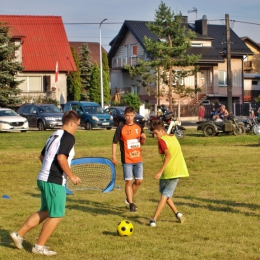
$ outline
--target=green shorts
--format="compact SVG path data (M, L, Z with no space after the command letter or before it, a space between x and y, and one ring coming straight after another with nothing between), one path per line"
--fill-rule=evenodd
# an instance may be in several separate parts
M65 186L60 185L53 183L46 182L39 180L37 180L37 185L41 192L41 206L40 211L48 211L49 215L49 217L56 218L64 217L65 216L66 196L66 190Z

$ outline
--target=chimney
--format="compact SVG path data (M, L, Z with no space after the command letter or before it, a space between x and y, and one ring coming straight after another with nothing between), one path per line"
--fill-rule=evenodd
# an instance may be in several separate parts
M181 23L188 23L188 16L182 16Z
M195 30L198 34L199 33L203 35L207 35L208 34L207 19L206 15L203 15L202 19L200 20L196 20L195 23Z

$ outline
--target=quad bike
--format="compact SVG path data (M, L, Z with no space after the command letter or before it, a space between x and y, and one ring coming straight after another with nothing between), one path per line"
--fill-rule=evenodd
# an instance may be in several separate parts
M237 135L241 135L245 134L245 129L244 124L243 122L239 122L233 115L228 115L230 116L226 117L221 121L211 120L197 122L198 125L197 130L199 131L203 131L204 136L207 137L212 137L218 135L219 133L232 134Z

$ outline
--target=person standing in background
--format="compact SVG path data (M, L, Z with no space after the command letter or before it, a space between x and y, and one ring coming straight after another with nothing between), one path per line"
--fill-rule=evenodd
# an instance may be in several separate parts
M201 103L199 107L198 114L198 120L201 121L203 120L205 113L205 108L203 104Z

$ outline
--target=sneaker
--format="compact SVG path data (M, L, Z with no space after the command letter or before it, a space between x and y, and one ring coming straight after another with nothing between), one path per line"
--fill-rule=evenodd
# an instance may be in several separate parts
M125 203L128 207L130 205L126 197L125 202ZM134 204L136 208L137 209L138 209L137 205Z
M125 201L124 201L127 206L129 206L129 203L126 197Z
M186 220L185 219L182 213L178 212L176 214L176 218L178 219L180 223L182 223Z
M152 219L150 219L150 226L152 227L156 227L156 221Z
M23 244L23 238L19 236L17 232L14 232L10 234L10 236L12 239L14 243L18 249L23 249L22 242Z
M130 212L136 212L137 210L137 208L135 204L133 203L131 203L129 207L130 208Z
M32 248L32 252L35 254L50 256L51 256L58 254L54 251L51 251L47 248L49 247L44 246L40 247L35 246Z

